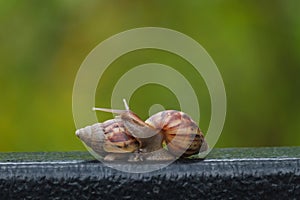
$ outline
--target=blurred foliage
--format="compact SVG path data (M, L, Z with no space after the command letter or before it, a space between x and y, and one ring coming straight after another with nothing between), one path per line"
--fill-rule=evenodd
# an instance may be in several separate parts
M49 151L84 150L83 144L74 136L75 129L72 116L72 90L75 77L80 65L90 51L103 40L119 32L138 27L151 26L170 28L186 34L198 41L209 53L217 65L222 75L226 88L228 103L227 117L223 132L218 142L217 147L300 145L300 19L299 15L300 1L295 0L253 1L221 0L203 1L93 1L63 0L41 1L36 0L22 1L0 1L0 87L1 91L0 106L0 151ZM141 50L124 55L115 61L105 73L99 84L97 92L97 106L109 107L112 86L125 71L141 63L154 62L166 64L177 69L188 78L193 85L200 85L196 88L198 97L201 101L201 118L200 127L206 132L210 117L210 101L206 86L200 76L195 76L188 63L174 55L165 52L152 50ZM166 88L156 85L146 85L135 92L130 102L132 109L146 119L149 107L154 103L161 103L167 108L175 109L179 105L174 95ZM102 114L102 120L107 119L111 116ZM129 66L122 69L118 66Z

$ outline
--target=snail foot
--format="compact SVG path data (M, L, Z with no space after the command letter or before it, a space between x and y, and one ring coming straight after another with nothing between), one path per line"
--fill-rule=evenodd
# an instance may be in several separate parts
M142 153L144 154L145 160L152 161L166 161L173 160L176 158L172 155L166 150L162 148L161 149L151 152L146 153Z
M124 160L128 158L128 154L124 153L111 153L109 154L104 157L104 161L113 161L120 160Z

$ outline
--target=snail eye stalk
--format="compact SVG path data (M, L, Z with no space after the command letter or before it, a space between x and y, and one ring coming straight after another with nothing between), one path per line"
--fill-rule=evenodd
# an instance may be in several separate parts
M124 107L125 105L125 110L112 109L108 108L99 108L93 107L92 110L95 111L100 111L112 113L117 114L122 114L126 112L130 111L130 109L127 103L126 99L123 99Z

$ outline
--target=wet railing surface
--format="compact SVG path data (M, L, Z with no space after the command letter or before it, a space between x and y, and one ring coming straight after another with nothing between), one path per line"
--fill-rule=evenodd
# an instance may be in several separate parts
M0 153L0 199L205 199L300 199L300 147L271 147L267 148L236 148L214 149L205 160L195 159L178 160L170 165L157 171L146 173L127 173L108 167L97 161L87 152L59 152L11 153ZM111 164L121 166L130 171L134 164L118 162ZM138 164L146 167L155 163Z

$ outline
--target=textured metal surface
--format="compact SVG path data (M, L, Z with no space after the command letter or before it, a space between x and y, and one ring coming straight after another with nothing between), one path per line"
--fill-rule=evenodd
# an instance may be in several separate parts
M121 172L105 166L91 157L88 153L80 152L24 153L0 153L0 199L205 199L300 199L300 147L282 148L244 148L214 149L205 160L192 159L188 160L180 160L165 168L154 172L139 174ZM128 169L135 167L131 164L119 163L113 165L120 165Z

